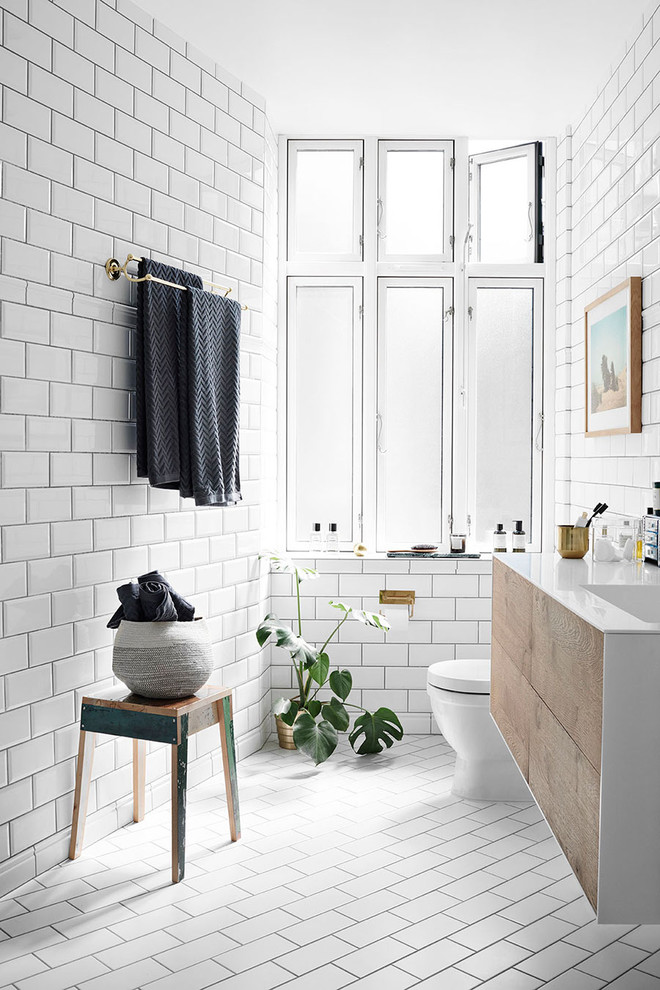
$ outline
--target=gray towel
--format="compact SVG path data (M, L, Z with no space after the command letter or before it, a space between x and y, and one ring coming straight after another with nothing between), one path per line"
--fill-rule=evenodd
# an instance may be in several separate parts
M137 581L132 581L116 588L121 604L106 626L113 629L117 628L122 620L135 622L172 621L193 621L195 612L195 608L175 591L163 575L155 570L138 577Z
M181 494L185 497L194 497L196 505L220 506L233 504L241 500L239 464L240 340L241 308L237 301L191 287L185 293L189 318L181 324L186 337L186 346L181 348L181 379L187 381L187 422L182 409L181 439Z
M180 388L180 345L186 338L185 327L188 317L187 292L154 282L139 282L137 299L136 364L137 472L139 477L147 477L153 487L178 489L180 482L180 455L181 404L186 402L186 388ZM150 274L174 283L201 289L204 283L200 277L143 257L138 266L138 276Z

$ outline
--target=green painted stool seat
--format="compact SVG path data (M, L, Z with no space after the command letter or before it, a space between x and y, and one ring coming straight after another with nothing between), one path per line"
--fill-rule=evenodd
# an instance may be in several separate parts
M172 701L138 697L122 686L82 698L80 733L72 828L69 857L75 860L81 853L91 777L95 736L99 733L131 737L133 741L133 781L134 821L141 821L144 816L145 793L146 741L166 742L171 746L172 812L172 879L175 883L183 879L185 867L186 787L188 738L203 729L215 724L219 725L231 839L236 842L240 837L240 824L231 689L207 684L191 697Z

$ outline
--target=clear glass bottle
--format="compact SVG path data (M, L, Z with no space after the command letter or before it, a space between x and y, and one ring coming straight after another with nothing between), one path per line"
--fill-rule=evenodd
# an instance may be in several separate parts
M339 538L337 530L337 523L329 523L328 532L326 538L326 550L328 553L339 554Z
M312 530L310 536L310 552L315 555L317 555L323 552L323 537L321 531L321 524L319 522L313 524Z
M636 524L635 532L634 555L634 559L637 561L642 561L644 556L643 549L643 539L644 529L643 520L639 520Z
M503 529L503 523L496 523L496 529L493 534L493 552L507 552L507 533Z
M527 543L526 539L526 535L522 527L522 520L514 520L515 527L512 534L512 552L526 552L526 547Z

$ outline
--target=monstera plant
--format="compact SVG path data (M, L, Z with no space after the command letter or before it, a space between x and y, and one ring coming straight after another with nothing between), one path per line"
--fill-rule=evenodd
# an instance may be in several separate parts
M396 714L388 708L380 707L373 713L348 700L352 689L352 676L348 670L332 669L327 647L350 617L385 633L391 627L382 614L355 609L341 602L328 603L340 613L335 628L319 649L311 645L303 638L300 593L300 585L303 580L318 578L318 572L311 568L303 567L281 554L268 552L260 555L269 560L272 571L291 573L295 582L297 605L297 633L272 614L268 614L257 628L256 636L261 648L271 642L289 652L295 676L297 695L291 699L279 698L272 711L287 725L293 727L293 740L296 747L310 757L317 765L328 759L338 745L338 733L348 731L351 723L350 708L356 716L348 737L352 748L360 755L378 753L403 737L403 728Z

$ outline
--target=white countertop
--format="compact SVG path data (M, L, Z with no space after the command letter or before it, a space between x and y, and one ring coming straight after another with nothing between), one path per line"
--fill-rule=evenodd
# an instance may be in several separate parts
M493 555L551 597L597 628L606 633L660 633L660 568L654 565L631 561L613 562L597 562L592 559L590 551L584 559L561 559L557 553L510 553ZM657 621L645 621L589 591L587 585L610 585L633 587L657 588ZM654 599L653 591L643 592Z

